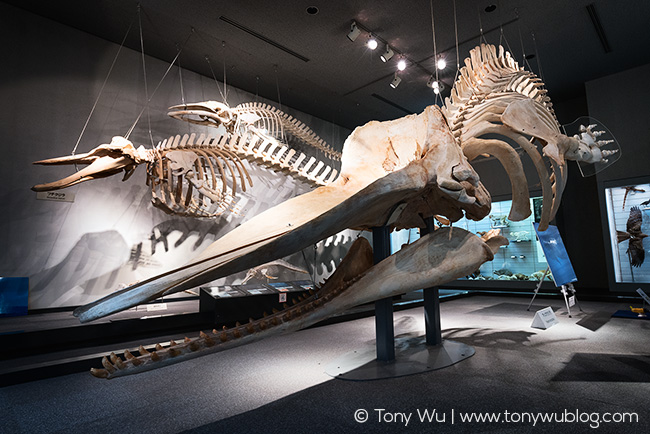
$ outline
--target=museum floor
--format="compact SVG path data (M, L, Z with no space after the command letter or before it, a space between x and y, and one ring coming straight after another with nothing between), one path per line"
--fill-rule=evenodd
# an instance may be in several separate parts
M449 300L441 304L443 336L475 347L475 356L442 370L398 378L361 382L333 379L323 372L325 366L343 354L374 344L374 318L366 318L309 329L134 376L105 381L80 373L0 388L0 433L108 432L133 433L153 432L160 433L194 432L199 433L425 432L646 432L650 419L650 321L610 317L614 311L629 307L623 303L581 302L584 312L567 317L561 298L537 300L529 313L526 309L528 298L475 296ZM424 324L422 307L395 312L395 335L423 334ZM534 310L551 305L556 312L560 323L546 330L530 328ZM491 413L501 418L499 422L461 421L472 412ZM565 422L532 421L533 415L550 412ZM638 422L607 423L603 420L624 418L623 413L638 413ZM432 422L419 420L425 410L432 417ZM368 419L364 424L354 420L364 417L363 410L367 411Z

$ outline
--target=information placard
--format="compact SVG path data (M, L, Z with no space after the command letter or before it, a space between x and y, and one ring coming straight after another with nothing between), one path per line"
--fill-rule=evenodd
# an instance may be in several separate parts
M550 306L543 309L538 310L535 315L534 319L531 325L534 328L547 329L559 322L554 312Z

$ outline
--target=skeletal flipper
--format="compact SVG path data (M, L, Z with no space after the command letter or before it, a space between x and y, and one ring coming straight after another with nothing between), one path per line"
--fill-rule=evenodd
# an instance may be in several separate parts
M334 274L319 288L308 297L295 299L291 305L285 304L284 309L257 320L251 320L244 325L236 324L233 328L213 331L209 333L200 332L199 337L163 347L159 345L152 352L140 346L140 356L136 357L127 351L124 360L113 353L102 361L103 368L90 370L95 377L112 378L142 372L254 342L267 337L301 329L355 306L420 288L438 285L469 274L485 262L491 260L499 246L507 244L506 239L493 232L484 240L460 228L445 228L434 231L374 266L371 247L365 237L356 240Z
M544 230L556 214L567 179L566 159L589 162L601 161L605 155L597 148L603 144L589 143L562 134L543 82L531 72L526 71L501 47L482 44L471 51L452 90L451 97L446 99L443 111L451 129L469 160L484 154L494 155L506 168L512 185L513 203L509 218L513 220L522 220L531 214L527 184L520 158L516 151L504 138L514 142L528 154L535 167L542 186L543 206L539 230ZM539 152L535 142L539 144L543 152ZM549 157L546 163L543 156Z
M339 171L341 154L328 145L303 123L274 107L261 103L245 103L233 108L216 101L204 101L206 102L189 103L170 107L169 115L177 119L196 124L217 127L222 126L232 135L238 137L237 153L240 157L286 173L300 180L317 186L329 184L335 180ZM321 154L323 158L307 155L299 148L309 148L314 150L317 155Z

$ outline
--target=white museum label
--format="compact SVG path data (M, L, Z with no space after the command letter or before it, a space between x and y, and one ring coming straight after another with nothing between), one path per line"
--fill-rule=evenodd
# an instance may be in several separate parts
M287 300L287 294L283 292L279 294L279 302L281 303L285 303Z
M559 322L557 319L555 314L550 306L543 309L538 310L535 314L531 327L536 328L547 329Z
M157 303L153 304L149 304L146 306L148 312L152 311L167 310L167 304L165 303Z
M75 197L74 193L65 192L57 191L49 191L47 192L37 192L36 197L39 200L47 200L63 202L74 202Z
M573 307L576 303L575 296L572 296L568 298L569 307Z

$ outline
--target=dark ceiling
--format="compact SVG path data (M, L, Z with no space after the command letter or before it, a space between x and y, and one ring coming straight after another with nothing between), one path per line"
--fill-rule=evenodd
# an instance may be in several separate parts
M212 78L211 65L218 80L223 80L224 68L228 84L351 129L373 119L386 120L417 112L435 102L435 96L425 84L435 69L431 4L433 8L437 53L446 58L448 66L438 77L446 84L443 96L447 95L455 73L456 56L453 0L413 0L398 2L391 0L348 0L344 1L302 0L262 1L248 0L140 0L146 54L171 62L179 46L183 47L180 59L183 67ZM459 52L462 61L483 36L487 42L508 44L520 64L524 55L531 56L529 69L542 74L552 99L557 102L582 94L584 82L650 62L650 1L578 0L456 0ZM47 2L35 0L10 0L5 2L119 44L136 15L138 2L131 0L62 0ZM397 55L385 64L379 58L383 45L373 52L366 47L367 34L362 33L354 43L346 37L353 19L404 55L411 64L401 74L402 82L395 90L389 86L395 70ZM136 20L136 31L131 31L125 45L140 52ZM485 11L490 5L497 6L492 12ZM220 99L216 88L213 99Z

